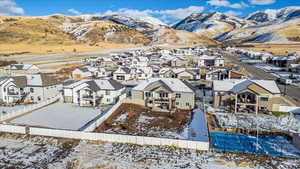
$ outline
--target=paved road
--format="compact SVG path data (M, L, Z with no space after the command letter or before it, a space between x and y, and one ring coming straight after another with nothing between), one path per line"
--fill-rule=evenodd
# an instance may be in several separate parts
M141 49L147 49L151 47L143 46L141 47L132 48L122 49L114 49L99 51L92 52L74 53L67 53L55 54L35 55L26 55L6 56L0 56L0 60L3 59L15 60L19 62L33 64L33 63L37 63L48 62L48 63L62 61L72 60L79 59L91 56L96 56L107 55L111 53L124 52Z
M238 60L239 56L237 55L235 55L224 53L224 56L228 58L234 63L243 67L247 71L252 74L253 78L260 79L276 80L277 78L277 77L271 74L266 72L263 70L251 65L244 63L243 63ZM278 86L283 94L285 90L286 91L286 95L290 98L292 98L294 103L300 105L300 88L296 86L290 85L284 86L286 85L278 84ZM286 90L285 88L286 86Z

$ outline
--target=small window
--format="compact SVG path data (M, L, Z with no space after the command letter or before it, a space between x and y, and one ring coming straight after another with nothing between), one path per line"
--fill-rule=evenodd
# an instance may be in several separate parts
M39 100L37 101L41 101L41 97L39 95L37 99Z
M264 102L269 101L269 97L267 96L261 96L260 99L260 101L266 101Z
M110 91L106 91L106 95L110 95Z
M34 97L32 95L30 98L31 101L34 101Z
M108 97L107 102L110 102L110 99Z
M176 102L177 107L179 104L179 102Z
M151 93L149 92L145 92L145 96L147 97L151 97Z
M34 88L30 88L30 92L33 93L34 93Z
M180 93L176 93L176 98L181 98L181 94Z
M186 103L186 106L190 106L190 104L188 103Z

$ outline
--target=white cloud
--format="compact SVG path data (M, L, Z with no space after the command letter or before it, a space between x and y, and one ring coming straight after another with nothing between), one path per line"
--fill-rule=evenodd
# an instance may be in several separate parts
M180 19L183 19L192 14L193 13L199 13L203 11L204 9L204 7L200 6L191 6L187 8L180 8L173 10L163 10L155 11L154 14L157 14L162 15L163 18Z
M252 4L259 5L267 5L272 4L276 2L276 0L250 0L251 5Z
M237 16L242 14L242 12L240 12L229 10L231 11L224 12L224 14L232 16Z
M0 15L8 16L13 15L24 15L24 11L23 8L17 7L16 3L14 1L8 0L2 0L2 1L0 0Z
M143 10L143 11L131 9L123 8L120 9L116 10L118 11L113 11L109 10L103 13L102 15L114 15L114 14L126 16L131 17L146 17L154 11L148 10Z
M146 18L153 17L153 15L154 15L164 20L168 20L171 19L173 20L182 19L188 16L193 13L198 13L203 11L205 9L201 6L190 6L186 8L180 8L172 10L138 10L132 9L122 8L116 11L113 11L109 10L101 14L104 15L111 15L115 14L127 16L135 18L140 18L144 17Z
M75 15L81 15L81 12L78 11L72 8L73 9L68 9L68 13L69 12Z
M243 2L237 3L231 3L230 1L226 0L211 0L207 1L208 4L212 6L221 7L237 8L249 7L248 6L247 4Z

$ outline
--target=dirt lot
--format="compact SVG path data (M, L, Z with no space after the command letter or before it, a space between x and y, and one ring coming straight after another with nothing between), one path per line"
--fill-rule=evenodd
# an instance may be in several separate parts
M173 114L157 112L153 112L148 109L141 106L130 104L123 104L109 119L96 129L96 132L114 133L121 134L126 134L142 136L150 136L170 138L178 138L182 139L186 138L186 134L185 130L187 127L191 120L191 113L182 111L181 112L177 112Z
M61 139L41 137L37 137L18 135L14 134L0 133L0 169L8 169L31 168L48 168L48 165L52 163L56 163L62 160L68 156L73 150L73 148L79 144L79 141L72 140L68 139Z

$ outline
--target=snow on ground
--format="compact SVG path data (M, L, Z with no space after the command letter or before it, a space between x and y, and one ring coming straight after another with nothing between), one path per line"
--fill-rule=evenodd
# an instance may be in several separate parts
M0 106L0 113L7 112L5 113L10 113L11 112L21 110L25 108L23 107L29 106L31 105L17 105L15 106Z
M33 126L38 126L52 128L60 129L75 130L79 130L83 127L89 122L97 117L104 115L110 107L102 108L103 109L87 108L79 107L78 105L62 103L63 102L58 102L38 110L34 111L30 113L10 121L10 123L17 124Z
M1 135L0 142L0 168L6 169L11 168L27 168L32 169L43 168L47 168L48 164L57 162L61 160L66 157L69 153L73 146L77 145L79 143L69 140L63 143L56 139L50 138L37 137L27 138L17 138L11 137Z
M185 149L179 149L175 147L157 146L143 146L126 144L106 143L98 143L98 144L82 141L68 157L61 162L55 163L50 165L49 169L62 169L67 167L65 166L71 166L75 169L106 168L126 169L130 168L149 169L180 169L178 168L196 169L200 168L207 169L248 169L252 168L263 169L273 169L274 166L281 169L296 168L300 162L296 160L292 160L275 157L264 157L230 153L208 152L203 152Z
M300 121L296 119L292 116L284 115L278 117L270 115L258 114L257 116L254 114L242 114L222 113L214 113L215 116L219 126L223 128L237 128L247 130L252 130L256 131L257 125L258 123L258 126L259 130L268 131L272 130L273 131L291 132L296 133L300 133Z
M205 114L201 108L199 107L193 111L193 114L192 121L189 126L189 135L188 139L190 140L199 141L203 141L207 142L208 140L208 131L206 119Z

